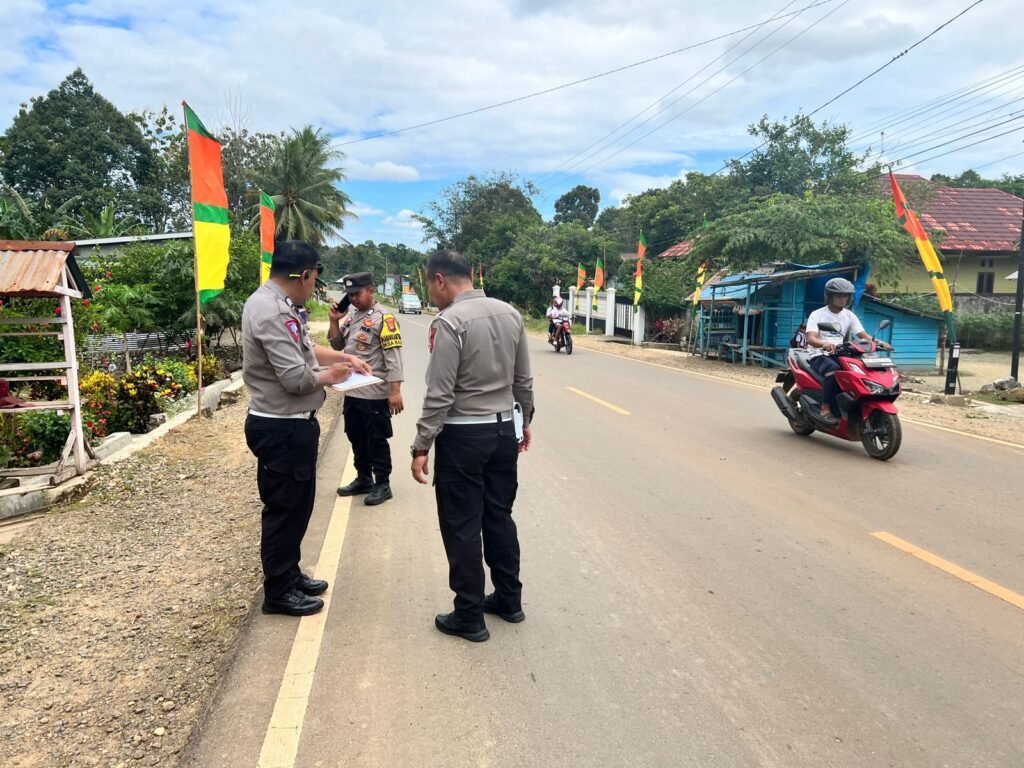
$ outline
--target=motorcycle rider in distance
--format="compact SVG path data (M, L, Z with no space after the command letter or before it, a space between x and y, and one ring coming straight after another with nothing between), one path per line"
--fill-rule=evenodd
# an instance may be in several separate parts
M856 288L848 279L838 277L829 280L825 287L826 306L811 312L806 325L807 347L809 351L808 362L813 369L824 378L822 393L823 400L819 417L828 424L838 424L838 408L836 400L839 393L839 386L833 376L841 367L831 353L836 351L837 346L853 336L870 341L871 337L864 329L858 317L848 307L852 300ZM877 340L876 345L882 349L891 350L891 345Z
M569 312L564 308L562 297L555 295L552 299L550 304L546 312L546 316L549 321L549 331L548 342L553 343L557 322L570 319Z

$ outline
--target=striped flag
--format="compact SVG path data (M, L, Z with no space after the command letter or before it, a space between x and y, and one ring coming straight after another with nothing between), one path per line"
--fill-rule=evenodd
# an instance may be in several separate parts
M889 173L898 220L907 232L914 238L917 249L924 265L931 279L947 328L947 339L952 346L956 341L956 333L951 294L948 284L944 276L941 263L915 212L911 209L891 169Z
M576 286L578 291L582 289L585 284L586 280L586 274L584 269L581 263L578 263L577 276L577 282Z
M642 295L643 283L642 278L643 260L647 249L647 245L645 237L641 231L641 233L638 244L637 257L637 265L635 273L634 307L638 307Z
M594 283L593 306L592 307L595 312L598 308L597 294L604 286L604 273L603 262L600 256L596 261Z
M226 192L224 185L220 145L187 104L183 102L187 132L192 200L196 265L195 287L202 304L224 291L229 257L230 233Z
M706 279L706 263L702 263L698 269L696 281L696 289L693 296L693 303L695 307L699 304L701 292Z
M269 279L274 248L275 232L275 204L272 198L261 190L260 195L260 246L261 250L260 285Z

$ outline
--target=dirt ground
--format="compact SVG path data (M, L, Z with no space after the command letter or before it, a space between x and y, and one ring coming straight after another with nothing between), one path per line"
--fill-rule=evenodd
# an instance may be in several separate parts
M258 552L259 503L255 481L255 461L246 448L243 433L246 399L217 411L213 418L191 421L124 462L97 470L85 500L56 508L0 550L0 764L6 768L85 766L177 765L177 755L202 714L262 582ZM341 398L329 396L320 418L326 434L340 407Z
M929 394L942 392L944 377L909 375L905 376L905 393L897 404L904 418L1000 440L1024 444L1024 405L1007 403L1001 405L977 404L973 407L959 407L925 402ZM603 341L602 337L578 335L573 338L578 347L744 382L765 387L767 408L775 408L768 398L769 389L773 384L778 371L694 357L679 351L646 348L640 349L628 345ZM965 390L971 390L1009 374L1009 355L986 354L966 354L961 361L961 379Z

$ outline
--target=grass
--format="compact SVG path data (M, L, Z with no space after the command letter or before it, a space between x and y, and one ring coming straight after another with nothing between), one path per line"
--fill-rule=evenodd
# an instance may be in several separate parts
M528 319L524 320L527 333L535 335L542 335L546 337L548 333L549 321L545 318L538 318L534 319ZM572 333L575 335L585 335L585 325L579 323L572 324Z

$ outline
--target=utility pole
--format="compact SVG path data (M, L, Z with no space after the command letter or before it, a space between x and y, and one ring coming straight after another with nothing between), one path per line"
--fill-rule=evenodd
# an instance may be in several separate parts
M1022 210L1021 229L1018 247L1018 261L1016 285L1015 310L1011 366L1010 375L1019 382L1019 363L1022 341L1022 310L1024 310L1024 210Z

